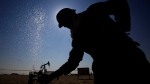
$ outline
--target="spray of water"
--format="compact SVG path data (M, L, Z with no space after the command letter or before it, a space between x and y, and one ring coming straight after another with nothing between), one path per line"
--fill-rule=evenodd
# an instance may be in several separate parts
M30 31L32 35L33 41L33 46L31 50L33 53L33 70L35 70L36 60L37 62L38 52L40 51L38 51L41 46L42 42L41 33L42 28L44 28L44 25L45 13L42 7L41 6L37 6L33 8L32 11L29 12L29 17L30 15L29 22L30 25L29 26L28 24L29 28L33 28L29 30L33 30L31 31Z

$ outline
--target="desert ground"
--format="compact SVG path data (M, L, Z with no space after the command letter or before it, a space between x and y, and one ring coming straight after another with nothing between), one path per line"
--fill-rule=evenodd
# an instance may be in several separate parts
M48 84L94 84L93 75L90 75L90 77L87 75L83 76L81 75L80 74L78 79L77 76L77 75L70 75L66 76L60 76L58 80L56 79L55 79L50 83ZM0 75L0 84L28 84L28 80L29 76L27 75ZM39 83L35 81L33 84L39 84Z

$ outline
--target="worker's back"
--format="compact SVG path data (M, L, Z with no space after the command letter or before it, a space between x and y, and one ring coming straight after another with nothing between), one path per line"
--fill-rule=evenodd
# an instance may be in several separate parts
M143 80L142 76L143 77L146 79L145 75L150 75L149 71L150 69L150 65L145 55L142 50L138 48L134 41L121 29L116 25L115 21L112 20L107 13L103 12L103 10L100 12L98 12L89 8L87 11L85 11L82 17L82 19L78 29L77 30L77 34L73 40L73 44L81 46L85 51L87 53L91 55L94 61L93 69L97 76L102 76L102 79L104 79L104 81L112 79L115 81L116 81L120 80L129 82L130 81L136 81L131 78L135 78L139 80L137 81L141 81ZM100 80L98 79L97 79L95 80Z
M114 45L115 45L115 44L120 37L123 36L128 38L128 37L125 33L125 32L120 29L116 26L116 22L102 9L98 11L96 10L94 10L96 6L94 5L95 6L91 6L85 11L84 11L81 17L81 21L79 25L79 29L78 27L76 34L77 32L76 36L77 35L74 39L74 41L78 41L78 45L83 46L81 47L85 47L84 48L87 53L91 53L96 51L96 49L102 49L110 47ZM128 39L131 41L133 41L130 38ZM102 2L101 4L103 4Z

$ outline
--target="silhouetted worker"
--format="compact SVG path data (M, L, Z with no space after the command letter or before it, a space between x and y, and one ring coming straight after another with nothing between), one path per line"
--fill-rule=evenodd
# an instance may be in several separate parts
M145 55L142 50L137 47L137 43L132 40L126 33L126 32L130 32L130 13L129 6L127 2L127 0L107 0L109 1L95 3L90 6L84 11L80 13L75 13L76 9L64 8L59 11L56 17L60 28L64 26L65 27L69 28L71 30L72 44L72 49L70 52L68 61L62 65L59 69L54 72L47 78L45 78L45 82L50 82L55 78L60 76L64 74L68 74L77 68L84 55L84 52L89 54L93 58L93 62L92 67L94 78L94 84L98 84L117 83L121 84L124 83L138 83L142 82L142 84L145 82L150 82L150 65ZM114 21L110 16L110 15L114 15Z

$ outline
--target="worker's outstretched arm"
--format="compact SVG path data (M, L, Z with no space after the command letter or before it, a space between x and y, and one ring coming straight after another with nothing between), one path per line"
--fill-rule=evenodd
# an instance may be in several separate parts
M70 56L67 62L62 65L59 69L52 73L50 75L47 80L44 80L48 82L49 82L53 80L53 79L58 77L62 75L66 75L70 73L71 72L76 69L83 57L84 53L81 49L75 48L73 48L70 52L69 56L70 54Z

